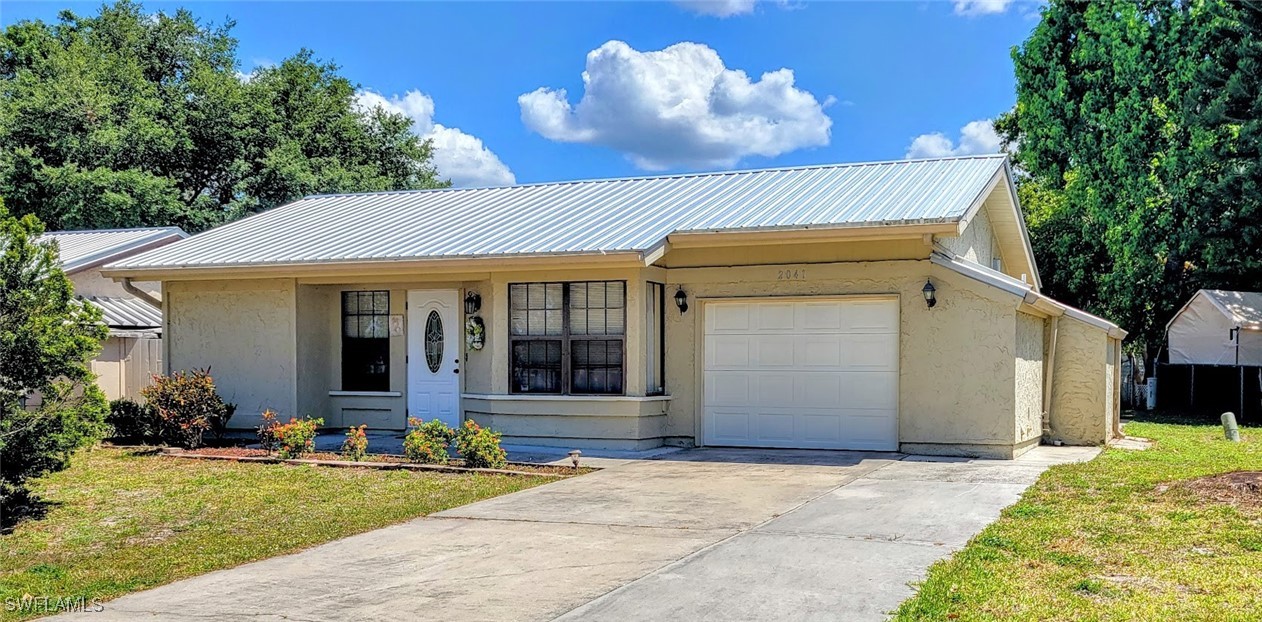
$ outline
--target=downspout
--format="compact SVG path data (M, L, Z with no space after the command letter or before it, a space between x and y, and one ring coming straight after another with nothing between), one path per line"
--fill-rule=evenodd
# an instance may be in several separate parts
M1044 440L1049 442L1052 438L1052 433L1050 421L1052 393L1058 335L1058 330L1060 315L1050 317L1052 321L1049 349L1046 359L1046 368L1044 376L1044 389L1042 423Z
M122 288L127 292L143 300L160 309L162 308L162 301L149 293L142 290L134 286L130 277L125 277L120 280Z

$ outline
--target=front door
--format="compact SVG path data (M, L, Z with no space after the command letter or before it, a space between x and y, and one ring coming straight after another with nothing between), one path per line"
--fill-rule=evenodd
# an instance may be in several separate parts
M438 419L454 428L460 424L460 370L461 348L458 306L459 296L457 290L418 290L408 292L407 344L408 354L407 374L408 410L409 416L425 420Z

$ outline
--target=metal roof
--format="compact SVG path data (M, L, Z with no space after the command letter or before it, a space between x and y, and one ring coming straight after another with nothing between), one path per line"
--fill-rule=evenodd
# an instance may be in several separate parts
M105 324L112 328L157 328L162 326L162 314L160 309L138 298L108 297L87 297L87 301L101 309L103 313Z
M312 196L108 265L110 269L151 269L510 256L650 252L674 233L944 223L959 221L1007 164L1004 155L980 156L549 183L473 189L450 189Z
M62 267L67 272L72 272L88 267L101 264L115 257L144 248L162 241L173 241L188 237L186 233L178 227L142 228L48 232L41 236L41 241L54 240L58 243Z

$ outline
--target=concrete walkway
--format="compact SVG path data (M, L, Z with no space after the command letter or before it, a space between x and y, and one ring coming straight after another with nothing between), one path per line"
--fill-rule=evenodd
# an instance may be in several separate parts
M1093 458L1096 449L1041 447L1014 461L983 461L858 452L771 451L706 449L663 454L649 460L600 460L606 470L462 507L285 556L205 575L111 601L104 612L80 615L90 620L553 620L880 620L913 592L908 583L919 580L930 563L950 554L1012 503L1049 465Z

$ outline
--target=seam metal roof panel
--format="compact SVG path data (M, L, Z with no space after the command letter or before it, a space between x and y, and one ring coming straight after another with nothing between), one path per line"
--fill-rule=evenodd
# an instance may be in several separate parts
M1004 155L992 155L617 179L546 183L472 189L449 189L312 196L110 264L114 269L150 269L442 258L631 252L648 253L673 233L938 223L957 222L1007 163Z

